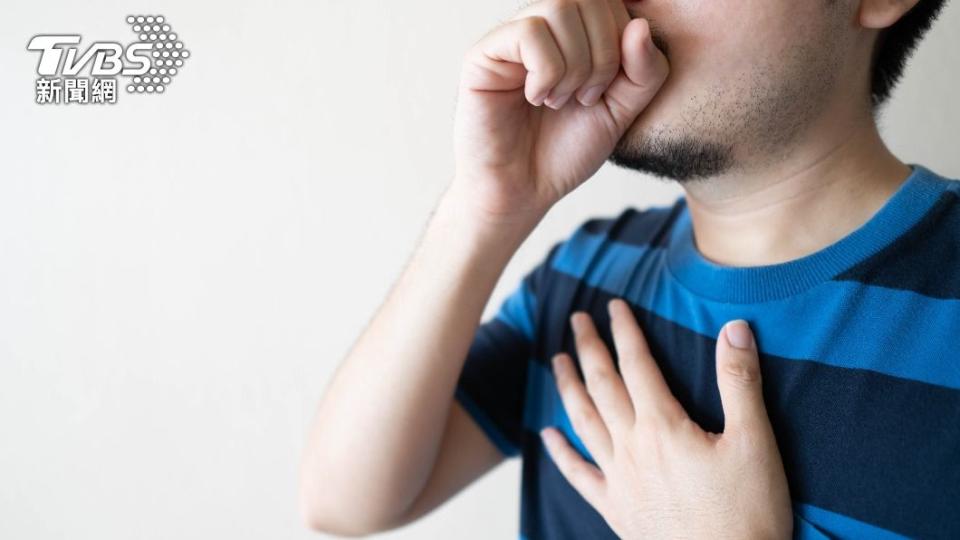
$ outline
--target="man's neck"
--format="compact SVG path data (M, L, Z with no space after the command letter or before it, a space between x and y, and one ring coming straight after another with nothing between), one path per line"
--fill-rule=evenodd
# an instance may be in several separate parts
M716 263L729 266L752 266L774 264L793 260L815 252L839 240L869 220L899 187L910 173L910 169L887 149L879 135L875 124L871 119L848 123L848 129L837 129L837 123L825 123L824 129L812 130L796 145L787 159L756 171L712 178L683 186L692 221L697 249L704 257Z

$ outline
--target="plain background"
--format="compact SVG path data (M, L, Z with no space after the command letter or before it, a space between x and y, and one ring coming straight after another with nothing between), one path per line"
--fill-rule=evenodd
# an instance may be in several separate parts
M311 538L296 512L297 465L309 419L325 382L398 276L453 168L451 133L461 54L488 29L514 14L516 0L388 2L333 0L308 2L61 2L6 2L0 21L0 375L0 538L22 539ZM115 106L41 106L33 103L38 56L24 47L38 33L80 33L85 40L131 40L127 14L164 14L193 55L164 95L122 95ZM924 42L883 118L883 133L898 155L949 176L959 177L957 71L960 66L960 5L952 4ZM555 207L512 260L487 307L485 319L551 245L588 217L671 202L681 191L674 185L606 165L594 178ZM503 465L421 522L389 534L388 538L511 538L518 530L519 460Z

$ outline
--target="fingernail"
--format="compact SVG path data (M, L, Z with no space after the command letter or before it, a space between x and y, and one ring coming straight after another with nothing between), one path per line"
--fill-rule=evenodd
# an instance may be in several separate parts
M747 322L741 319L730 322L727 324L724 331L728 342L731 346L741 349L753 349L755 346L754 338Z
M601 85L597 85L588 88L582 93L579 99L584 106L593 106L599 99L605 87Z
M548 106L554 109L558 109L562 108L564 104L568 101L572 94L573 93L569 93L559 97L551 96L546 99L544 103Z
M544 101L548 95L549 94L549 90L547 90L536 96L533 98L532 102L534 105L539 106L543 105Z

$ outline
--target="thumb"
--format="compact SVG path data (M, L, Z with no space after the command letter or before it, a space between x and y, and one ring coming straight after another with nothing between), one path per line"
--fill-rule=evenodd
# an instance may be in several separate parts
M604 94L605 102L620 133L624 133L652 99L663 83L669 71L669 65L665 56L652 42L648 20L642 18L633 19L625 26L621 39L621 58L622 68Z
M726 323L717 342L716 357L717 380L725 419L724 433L730 430L749 430L769 426L769 421L763 401L762 385L758 354L755 340L747 322L741 319Z

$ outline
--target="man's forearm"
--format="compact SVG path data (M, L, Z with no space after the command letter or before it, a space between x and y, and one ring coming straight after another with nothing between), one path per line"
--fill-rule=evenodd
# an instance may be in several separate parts
M304 511L322 521L334 513L338 522L366 530L391 521L415 499L433 467L457 379L487 301L506 264L536 223L495 224L471 213L468 199L452 188L443 194L411 259L379 309L336 372L321 401L303 459L302 483ZM363 515L348 514L363 509Z

